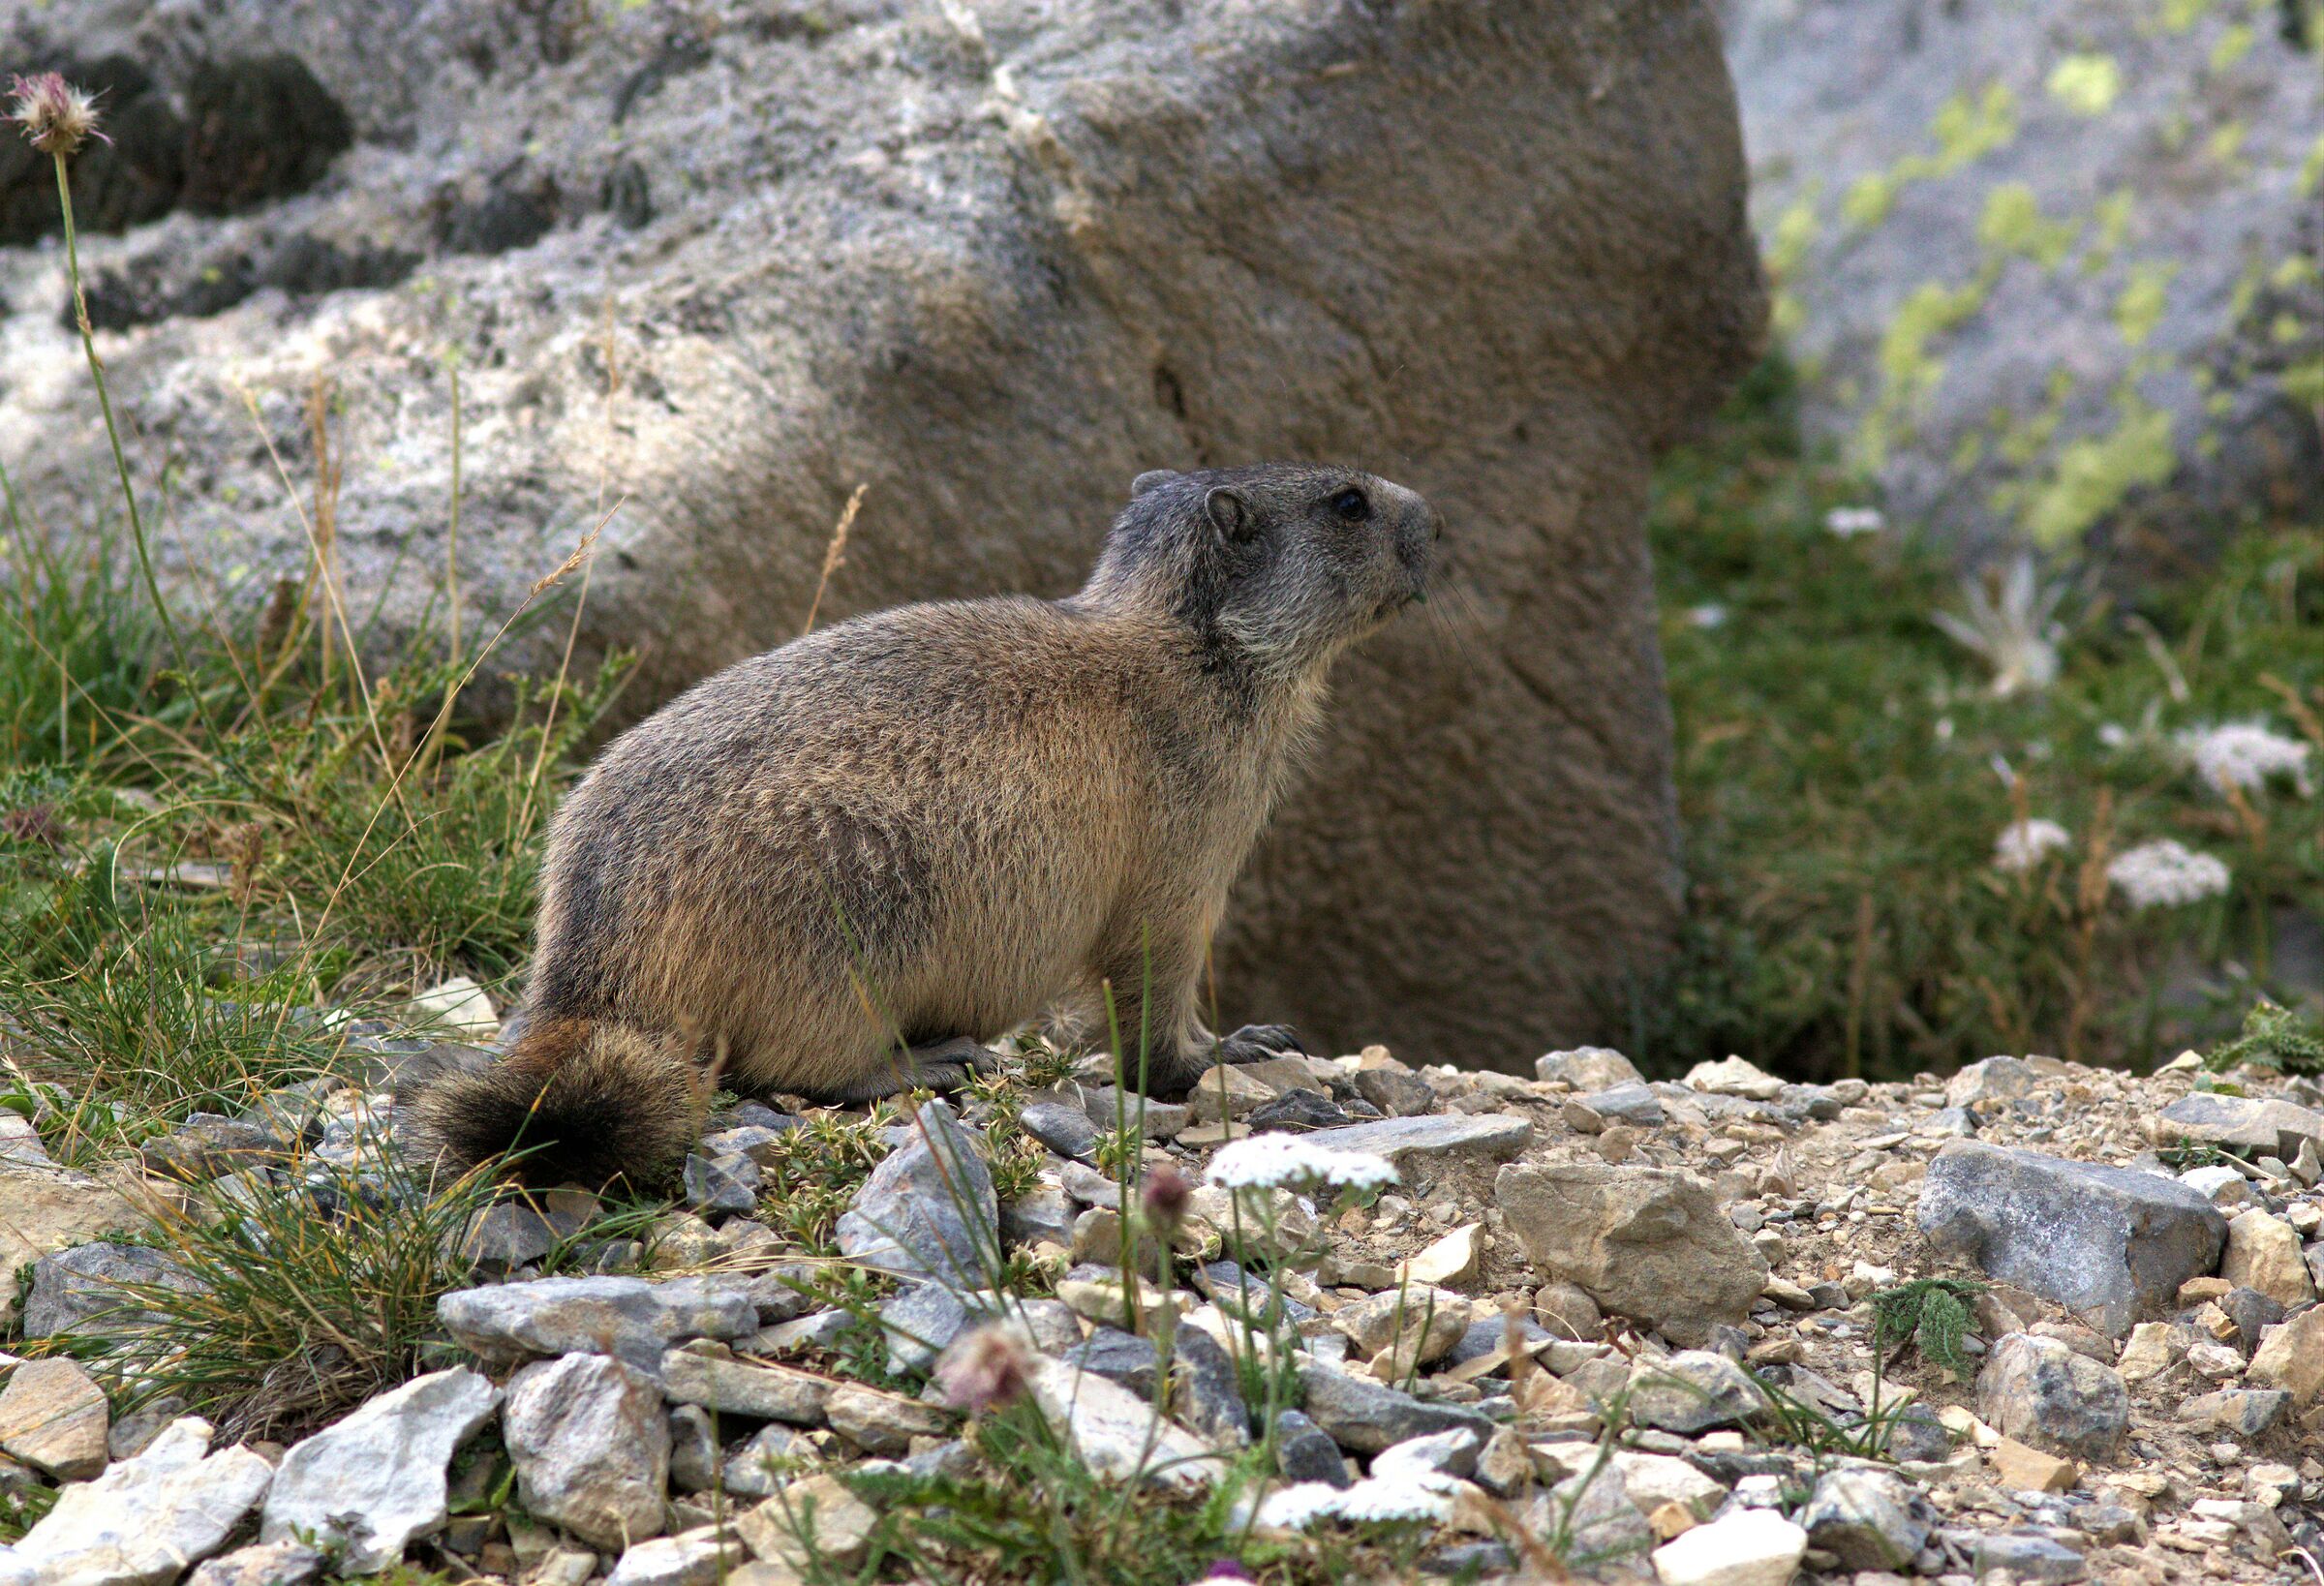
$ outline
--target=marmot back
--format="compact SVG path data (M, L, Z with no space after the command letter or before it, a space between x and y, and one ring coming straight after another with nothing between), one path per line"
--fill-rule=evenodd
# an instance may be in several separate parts
M1147 987L1153 1088L1184 1088L1213 1061L1250 1060L1297 1044L1288 1031L1262 1025L1214 1039L1195 1010L1200 968L1232 883L1321 714L1327 668L1339 652L1424 592L1440 520L1412 491L1347 469L1275 465L1198 473L1141 475L1085 589L1061 602L1018 597L899 607L836 625L714 675L615 741L567 798L551 825L534 965L520 1033L493 1070L438 1084L417 1105L421 1132L449 1160L472 1165L516 1147L527 1179L595 1183L665 1170L695 1137L713 1069L732 1088L846 1102L963 1080L986 1041L1059 1006L1095 1018L1102 985L1131 1003Z

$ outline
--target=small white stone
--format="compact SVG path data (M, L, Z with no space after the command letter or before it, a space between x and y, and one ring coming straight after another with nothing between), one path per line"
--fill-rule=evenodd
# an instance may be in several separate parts
M414 1020L470 1041L487 1044L500 1038L501 1023L488 996L474 981L466 977L454 977L415 995L408 1006Z
M1739 1509L1711 1523L1692 1529L1653 1552L1652 1563L1662 1586L1790 1586L1808 1546L1808 1532L1772 1509Z

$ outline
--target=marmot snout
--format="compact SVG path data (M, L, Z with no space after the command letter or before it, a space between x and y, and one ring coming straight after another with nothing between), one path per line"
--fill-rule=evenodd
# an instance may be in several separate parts
M567 798L552 823L523 1029L495 1069L439 1085L419 1101L421 1130L448 1159L474 1164L517 1145L529 1180L596 1182L665 1169L691 1142L711 1063L733 1088L855 1102L923 1084L958 1083L977 1045L1059 1006L1096 1016L1101 986L1112 986L1124 1030L1148 1029L1151 1088L1182 1089L1215 1060L1251 1060L1295 1040L1272 1026L1214 1039L1196 1011L1201 965L1234 880L1320 717L1330 660L1425 591L1442 520L1415 492L1346 468L1271 465L1139 477L1086 587L1058 602L1021 597L902 606L838 625L717 673L615 741Z

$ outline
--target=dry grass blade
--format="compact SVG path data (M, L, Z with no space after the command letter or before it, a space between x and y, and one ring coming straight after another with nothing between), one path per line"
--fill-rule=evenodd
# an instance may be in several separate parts
M817 583L802 631L802 636L812 631L825 595L833 576L844 564L846 551L852 529L869 487L859 483L851 494L841 512L826 549Z

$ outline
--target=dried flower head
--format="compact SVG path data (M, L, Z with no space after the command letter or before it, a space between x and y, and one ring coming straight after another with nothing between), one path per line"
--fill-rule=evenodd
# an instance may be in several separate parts
M1149 1219L1166 1230L1175 1230L1183 1220L1188 1210L1193 1186L1173 1167L1166 1163L1159 1166L1148 1175L1143 1197L1144 1207Z
M11 81L12 110L6 118L19 125L25 137L43 154L69 158L92 136L109 143L110 139L98 130L99 115L92 97L68 83L59 73L46 73L28 77L17 76Z
M1018 1327L994 1322L969 1332L950 1348L935 1372L947 1403L954 1408L979 1414L1011 1404L1025 1393L1033 1366L1033 1351Z

